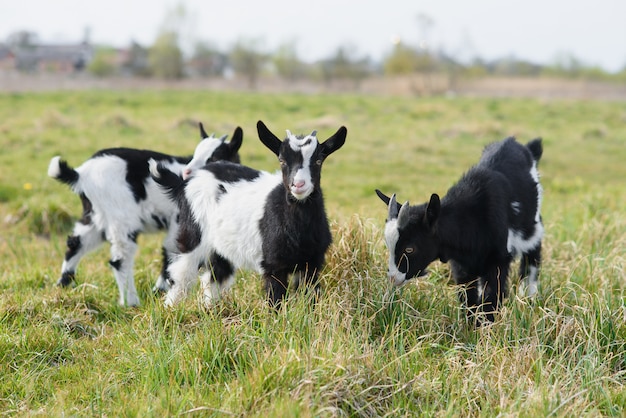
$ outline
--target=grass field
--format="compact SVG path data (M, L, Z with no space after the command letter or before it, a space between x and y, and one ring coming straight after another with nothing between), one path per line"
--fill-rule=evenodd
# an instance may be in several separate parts
M82 92L3 94L0 103L0 414L8 416L365 416L623 416L626 409L626 102L445 98L418 99L348 95L322 96L167 91L143 92L86 91ZM55 288L65 248L65 239L80 211L80 201L69 189L45 176L50 157L60 154L76 167L100 147L129 146L185 155L192 152L199 138L196 121L203 121L208 132L231 134L237 124L244 128L243 162L256 168L276 170L278 161L259 143L254 126L260 118L275 132L308 133L316 128L320 137L327 137L343 124L349 129L346 145L325 162L323 185L334 238L322 277L323 293L315 308L305 293L292 294L278 314L267 308L258 275L242 271L230 294L208 310L195 297L171 311L150 290L160 268L160 235L140 236L135 277L143 304L138 308L117 307L117 288L109 268L107 246L82 260L74 289ZM443 194L470 165L477 161L484 144L511 135L524 142L538 136L544 137L544 155L539 166L545 191L543 216L546 228L539 296L532 301L514 295L507 300L495 324L476 330L466 325L445 265L435 263L429 276L399 290L389 288L386 278L386 250L381 236L387 209L374 194L375 187L417 204L435 192Z

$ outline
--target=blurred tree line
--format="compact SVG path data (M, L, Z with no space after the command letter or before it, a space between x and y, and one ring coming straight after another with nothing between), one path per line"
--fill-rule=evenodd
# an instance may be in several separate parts
M223 77L230 78L236 76L244 79L251 88L256 87L259 78L266 75L273 75L289 82L312 80L329 84L336 80L347 80L356 85L365 77L381 73L380 66L372 63L368 57L351 52L353 48L342 46L326 58L314 63L306 62L299 57L295 43L285 43L273 52L265 51L261 39L242 39L236 42L229 51L221 51L208 42L200 41L195 44L191 56L186 58L177 40L177 34L173 32L164 32L159 35L152 46L145 47L133 42L128 49L123 50L107 47L98 47L86 70L98 77L106 77L124 75L170 79L213 77Z
M122 52L114 48L98 47L87 69L98 77L125 75L171 79L211 77L239 77L246 81L250 88L254 88L262 76L271 75L288 82L308 80L330 84L339 80L350 82L357 86L364 78L372 76L399 76L415 74L430 75L446 75L452 84L460 77L502 76L531 77L549 76L593 80L626 82L626 67L617 73L611 73L599 67L590 66L570 54L560 54L552 64L542 65L513 57L507 57L492 61L475 58L465 64L443 51L424 50L401 42L395 44L381 62L374 62L367 56L358 54L351 46L340 46L327 57L316 62L306 62L298 55L296 43L291 42L285 43L272 52L265 50L261 39L242 39L236 42L230 50L222 51L206 41L198 41L187 58L180 47L177 32L162 32L151 46L145 47L135 43Z
M191 16L181 4L167 12L157 36L152 45L143 45L133 42L126 48L95 46L86 61L86 70L97 77L127 76L138 77L152 77L165 79L235 77L245 81L249 88L254 89L262 77L270 76L291 83L307 80L330 85L339 81L344 85L358 87L363 79L375 76L396 77L420 74L428 85L434 77L445 78L449 89L454 90L459 79L493 76L534 77L543 76L592 80L626 82L626 64L621 71L610 73L599 67L589 66L569 53L560 53L551 64L541 65L512 57L489 61L474 57L458 58L462 54L432 48L429 41L430 32L435 22L424 14L417 15L417 23L421 40L417 46L397 40L380 62L375 62L350 45L340 45L326 57L315 62L307 62L300 57L296 42L286 42L273 51L268 51L264 46L262 39L240 39L228 50L221 50L206 40L194 40ZM26 51L32 42L21 37L9 40L8 46ZM460 48L459 52L466 52L471 46Z

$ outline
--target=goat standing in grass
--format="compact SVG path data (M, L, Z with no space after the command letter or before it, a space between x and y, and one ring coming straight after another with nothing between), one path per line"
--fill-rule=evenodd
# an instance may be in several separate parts
M343 126L332 136L322 143L318 143L315 130L311 135L296 136L287 131L287 138L282 142L260 120L257 125L260 141L277 155L282 171L273 174L238 165L222 162L208 164L184 182L157 161L150 161L150 170L155 181L170 190L171 197L180 205L180 227L178 235L179 253L168 268L170 285L165 302L166 306L173 306L186 296L197 279L200 266L206 269L201 278L205 303L220 297L220 293L232 285L236 268L252 269L263 274L266 293L272 306L279 306L286 292L290 275L294 273L294 285L305 284L318 288L317 278L325 259L325 253L331 243L331 234L326 215L320 182L322 162L344 144L347 132Z
M133 274L134 257L137 249L137 238L139 234L167 230L167 234L162 247L163 260L162 271L155 286L155 290L167 290L167 267L172 255L176 251L177 207L156 184L149 175L148 161L152 159L159 162L178 176L190 177L195 170L208 162L222 159L239 162L238 152L244 135L240 127L235 129L231 142L225 142L226 136L219 138L208 136L200 123L201 141L196 148L193 158L172 156L152 151L123 148L104 149L97 152L79 167L74 169L58 156L52 158L48 170L49 176L69 185L74 192L80 196L83 208L82 218L76 222L72 235L67 238L67 248L58 285L68 287L75 279L75 273L78 263L84 255L97 248L106 240L111 244L111 257L110 261L119 290L119 301L121 305L136 306L140 303L135 286Z
M388 216L385 228L385 238L389 253L389 279L399 287L412 278L426 274L426 267L436 259L450 263L456 283L462 286L459 295L461 302L468 307L470 318L480 323L477 313L481 310L487 321L492 322L499 304L507 294L507 278L511 261L515 256L521 256L520 277L525 278L528 296L534 295L538 288L538 272L541 259L541 242L544 230L540 213L542 193L537 166L543 152L541 139L535 139L525 146L516 142L513 137L486 146L478 164L470 169L448 192L441 202L437 194L432 195L429 202L421 205L398 204L394 195L390 198L378 190L377 194L388 206Z

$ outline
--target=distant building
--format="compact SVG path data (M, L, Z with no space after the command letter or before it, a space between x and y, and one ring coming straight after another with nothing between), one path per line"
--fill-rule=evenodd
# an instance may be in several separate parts
M74 44L45 44L40 42L34 34L23 32L12 35L6 44L0 44L0 70L15 70L27 72L44 72L69 73L79 72L85 69L93 57L93 48L89 42L85 41Z
M92 57L92 47L84 42L80 44L54 45L37 45L31 48L26 48L15 51L17 69L24 71L30 71L65 73L79 72L85 69Z
M122 75L131 76L146 76L150 74L149 54L149 50L136 42L132 41L130 47L118 51L117 66L120 68Z
M15 60L15 56L10 47L4 44L0 44L0 70L11 70L16 68Z

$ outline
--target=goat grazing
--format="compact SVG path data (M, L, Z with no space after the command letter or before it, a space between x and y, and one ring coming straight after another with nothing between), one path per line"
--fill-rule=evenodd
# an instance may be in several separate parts
M199 267L207 269L201 276L204 299L207 305L233 284L235 270L239 268L251 269L262 273L269 302L274 308L279 306L286 292L290 274L294 274L294 287L304 283L318 288L317 279L332 239L326 214L320 181L323 161L344 144L347 132L343 126L332 136L319 144L315 133L296 136L287 131L287 138L282 142L260 120L256 125L261 142L277 155L282 171L273 174L226 162L209 163L191 178L184 181L155 160L150 162L150 170L155 181L170 191L170 196L179 204L180 220L178 236L178 254L168 267L170 287L165 300L166 306L173 306L189 293L190 289L197 280Z
M537 294L539 265L541 260L541 242L544 230L540 213L542 193L537 166L543 151L540 137L523 146L512 137L489 145L484 149L479 163L466 172L441 200L437 194L432 194L429 202L421 205L398 204L394 195L390 198L376 189L377 194L388 206L388 215L385 227L385 239L389 252L389 279L398 287L412 278L426 274L426 267L437 259L450 263L455 282L462 286L458 297L468 309L468 314L477 324L481 321L476 314L481 310L487 321L493 322L494 313L507 293L507 278L511 261L515 256L521 256L520 277L525 279L527 295Z
M79 167L74 169L58 156L51 158L48 170L49 176L69 185L74 192L80 196L83 208L82 218L76 222L72 235L67 238L67 249L63 263L61 277L56 283L64 287L70 285L75 279L75 273L78 263L84 255L97 248L106 240L111 244L111 257L110 261L119 290L119 301L121 305L136 306L140 303L135 286L133 274L134 257L137 249L137 238L139 234L167 230L167 234L162 247L163 266L154 290L167 290L167 270L172 254L176 252L176 239L178 209L149 175L148 161L152 159L159 162L178 176L188 177L201 166L217 158L239 162L238 152L243 139L243 131L239 127L235 129L232 140L225 143L226 136L219 138L208 136L200 123L201 141L198 145L193 157L178 157L147 150L124 148L103 149L97 152Z

